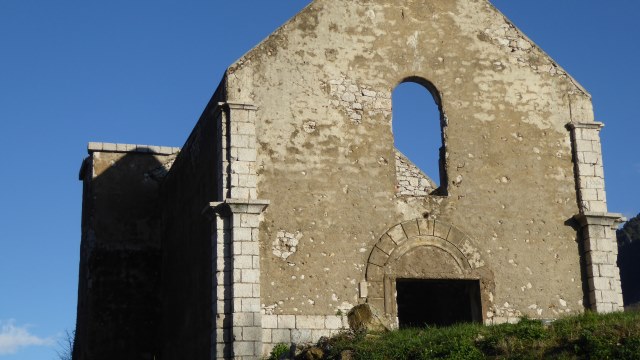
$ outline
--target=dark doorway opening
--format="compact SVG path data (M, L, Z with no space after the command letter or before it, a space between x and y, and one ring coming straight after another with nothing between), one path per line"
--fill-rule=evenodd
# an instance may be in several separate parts
M400 328L434 326L446 326L458 323L475 322L482 322L479 280L432 280L410 279L397 279L396 283L398 316Z

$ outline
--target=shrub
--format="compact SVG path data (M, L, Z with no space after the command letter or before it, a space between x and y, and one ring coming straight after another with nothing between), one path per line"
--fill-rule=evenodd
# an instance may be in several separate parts
M269 357L268 360L277 360L283 355L289 353L290 349L289 345L284 343L279 343L274 346L274 347L271 352Z

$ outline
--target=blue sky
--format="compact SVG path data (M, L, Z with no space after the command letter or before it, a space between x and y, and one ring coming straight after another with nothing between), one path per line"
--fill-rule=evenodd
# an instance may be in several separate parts
M81 184L76 178L88 141L96 141L181 146L216 87L226 67L306 5L309 1L183 1L149 0L69 1L1 0L0 5L0 149L3 155L0 182L0 359L55 359L55 343L64 331L74 329L80 230ZM636 63L640 55L639 31L637 24L640 2L628 0L603 1L587 0L539 0L533 1L493 0L495 5L593 94L597 120L607 123L602 135L609 210L634 215L640 211L640 163L636 139L640 129L636 107L640 94L640 71Z

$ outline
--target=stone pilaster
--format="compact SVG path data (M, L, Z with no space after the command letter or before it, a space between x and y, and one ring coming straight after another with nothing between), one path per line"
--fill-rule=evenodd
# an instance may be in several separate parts
M599 122L589 122L587 123L569 123L568 126L571 132L571 138L572 142L579 203L581 212L587 211L594 212L607 212L606 195L604 185L604 175L602 159L601 146L599 132L604 125Z
M262 321L260 297L260 260L258 231L261 215L269 202L257 199L256 144L255 119L257 108L251 104L219 103L218 131L220 135L219 162L219 198L224 201L209 204L208 212L214 214L216 230L215 251L216 260L214 264L215 277L214 294L216 321L212 354L217 359L256 359L261 356L262 346Z
M236 199L257 199L257 190L256 157L257 159L256 144L255 119L257 108L249 104L223 103L219 105L225 109L225 117L222 124L223 162L223 172L226 176L223 182L225 190L225 197Z
M212 332L212 359L230 359L233 355L233 300L232 296L233 276L233 270L232 266L233 260L231 224L231 218L228 211L224 211L223 203L212 203L206 210L212 221L213 231L214 236L213 241L213 270L214 276L212 303L214 318L214 328Z
M262 200L236 199L228 199L223 202L210 204L210 212L215 214L217 228L216 235L216 282L213 286L216 290L215 307L216 311L215 354L216 359L258 359L262 354L262 318L260 300L260 267L259 232L260 216L270 202Z
M571 123L567 124L571 134L579 210L579 214L575 216L581 227L580 233L582 238L589 293L589 303L591 310L601 313L623 310L623 304L619 270L617 266L617 244L615 236L615 230L618 223L623 220L622 214L608 213L606 199L601 147L599 133L604 124L597 122Z
M618 251L615 230L622 217L620 214L586 212L575 217L580 223L584 249L584 255L589 292L589 301L591 310L600 313L605 313L623 310L623 301L619 270L617 263Z

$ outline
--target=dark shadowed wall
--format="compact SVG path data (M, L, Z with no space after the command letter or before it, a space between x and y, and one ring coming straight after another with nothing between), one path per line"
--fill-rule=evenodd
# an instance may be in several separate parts
M166 154L149 153L149 149L111 144L91 143L89 149L90 155L84 162L80 176L84 183L81 253L77 323L74 359L154 359L158 354L157 334L160 305L159 299L160 273L160 222L159 181L164 169L163 164L171 161L173 148L162 148Z

